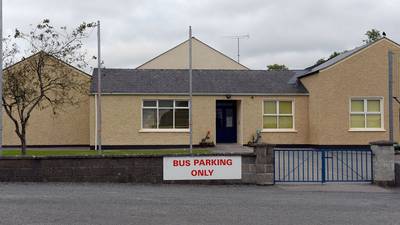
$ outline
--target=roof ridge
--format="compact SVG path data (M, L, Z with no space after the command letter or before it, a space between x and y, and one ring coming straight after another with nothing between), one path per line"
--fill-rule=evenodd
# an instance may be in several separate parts
M230 57L218 50L209 45L197 38L193 36L192 36L191 40L195 40L197 41L201 44L205 46L215 52L226 58L231 61L249 70L250 69L246 66L236 61ZM190 38L186 39L182 42L173 47L168 49L169 50L164 51L160 54L143 63L136 67L138 69L143 66L149 63L166 54L183 45L190 40L188 39Z
M309 71L297 77L300 78L305 77L319 72L321 70L325 69L338 63L365 49L381 41L382 40L387 40L393 42L393 43L398 45L397 43L386 37L382 37L377 40L373 42L367 43L353 48L349 50L344 50L343 52L336 56L318 65L312 66L304 69Z

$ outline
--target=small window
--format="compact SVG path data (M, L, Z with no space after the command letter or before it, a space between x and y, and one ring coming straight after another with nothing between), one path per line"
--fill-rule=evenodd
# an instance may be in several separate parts
M143 128L150 129L156 129L157 127L157 109L143 109L143 115L142 113L143 121Z
M187 100L143 100L142 117L142 128L145 129L189 129L189 104Z
M175 109L175 128L178 129L185 129L189 128L189 109Z
M381 98L355 98L351 99L350 106L350 129L357 130L364 130L383 129L382 110L382 102L383 102Z
M157 101L143 101L143 106L146 107L157 107Z
M266 129L294 129L293 110L293 102L291 101L264 101L263 118L263 128Z
M173 106L174 101L172 100L159 100L158 103L159 101L159 105L160 109L161 107L166 108L164 107L170 108L174 107Z
M188 106L188 101L175 101L175 107L178 108L178 107L187 108Z
M173 121L173 113L174 115L173 109L159 109L159 127L160 129L167 128L171 129L174 128Z

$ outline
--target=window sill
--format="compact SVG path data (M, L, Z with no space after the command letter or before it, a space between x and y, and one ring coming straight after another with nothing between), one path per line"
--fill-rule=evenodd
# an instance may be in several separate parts
M364 129L360 128L362 129L350 129L347 131L352 132L384 132L387 130L379 128L377 129Z
M262 133L297 133L297 130L291 129L264 129L263 128Z
M190 132L189 129L140 129L139 132L142 133L188 133Z

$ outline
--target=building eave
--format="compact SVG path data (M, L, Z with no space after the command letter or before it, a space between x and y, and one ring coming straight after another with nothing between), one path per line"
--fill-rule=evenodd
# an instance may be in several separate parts
M307 96L310 94L308 93L193 93L194 96L228 96L226 95L233 96ZM155 95L164 96L189 96L189 93L130 93L126 92L128 93L117 92L119 93L102 92L102 95L111 95L122 96L126 95L139 96L157 96ZM98 92L93 92L89 94L92 95L96 95L97 93Z

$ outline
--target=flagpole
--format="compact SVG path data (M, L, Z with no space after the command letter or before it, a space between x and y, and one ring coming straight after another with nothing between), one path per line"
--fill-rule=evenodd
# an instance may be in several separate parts
M192 155L193 149L193 133L192 124L193 126L192 119L192 29L190 25L189 28L189 100L189 127L190 135L189 139L190 145L190 152Z
M0 93L2 97L3 89L3 45L3 7L2 0L0 0ZM1 104L0 111L0 156L4 155L3 154L3 109L2 105L4 104Z
M101 125L101 78L101 58L100 31L100 21L97 22L97 26L98 50L98 55L97 60L98 58L97 79L97 110L97 143L96 143L98 147L97 148L98 153L102 153L101 130L102 132Z

